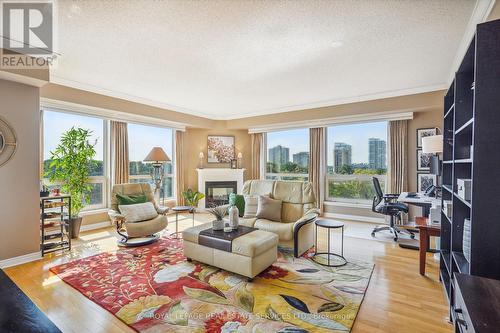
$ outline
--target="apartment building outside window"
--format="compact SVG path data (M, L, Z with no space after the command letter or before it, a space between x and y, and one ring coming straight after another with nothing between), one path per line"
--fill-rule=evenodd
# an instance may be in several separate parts
M332 126L327 128L327 164L326 187L326 200L331 201L359 204L370 204L375 194L371 177L376 176L384 187L387 170L387 121L357 124L353 124Z
M266 179L281 180L308 180L309 164L309 129L294 129L290 130L272 132L266 133L266 156L267 160L266 165Z

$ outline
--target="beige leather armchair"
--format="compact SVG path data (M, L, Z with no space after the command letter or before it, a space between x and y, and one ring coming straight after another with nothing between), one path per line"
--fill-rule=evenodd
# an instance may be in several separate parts
M158 206L154 198L153 191L150 184L144 183L128 183L126 184L118 184L113 186L111 197L111 210L107 211L111 220L116 226L118 234L124 238L119 241L120 245L129 246L136 246L148 244L156 241L160 236L154 235L167 227L168 223L166 214L170 208ZM159 215L153 219L139 222L127 223L125 216L121 215L118 208L118 204L116 194L131 195L138 195L145 194L149 202L152 202Z
M283 181L261 180L250 180L245 182L242 192L245 195L271 195L272 198L282 200L281 222L277 222L264 219L250 218L252 219L242 219L241 224L243 225L250 226L277 234L279 238L279 245L294 249L294 257L298 257L313 246L315 241L314 226L314 222L319 215L319 211L316 207L316 199L311 182Z

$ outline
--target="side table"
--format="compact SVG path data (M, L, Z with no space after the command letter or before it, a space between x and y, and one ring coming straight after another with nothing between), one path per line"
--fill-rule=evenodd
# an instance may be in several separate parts
M347 260L344 258L343 253L344 226L343 222L332 220L315 220L316 235L315 246L315 253L312 259L319 264L330 267L338 267L343 266L347 264ZM330 252L330 239L331 229L337 229L340 228L342 233L341 244L341 255L332 252ZM326 252L318 252L317 239L318 231L318 227L326 228L328 233L328 247ZM317 258L321 258L321 255L326 255L328 259L326 264L317 260ZM331 263L331 257L336 261L338 263Z
M176 236L173 238L178 238L178 234L180 233L178 230L178 217L179 213L188 213L192 214L192 226L194 226L195 209L191 206L176 206L172 208L172 211L174 211L176 215L175 225L176 227L176 231L173 233L170 234Z

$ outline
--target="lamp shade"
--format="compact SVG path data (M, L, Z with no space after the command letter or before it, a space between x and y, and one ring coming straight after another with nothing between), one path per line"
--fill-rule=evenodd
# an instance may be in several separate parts
M143 162L167 162L172 161L161 147L154 147L146 157Z
M422 152L425 153L442 153L443 151L443 135L436 135L432 136L429 136L422 138Z
M237 156L237 158L241 159L243 156L241 152L239 152Z

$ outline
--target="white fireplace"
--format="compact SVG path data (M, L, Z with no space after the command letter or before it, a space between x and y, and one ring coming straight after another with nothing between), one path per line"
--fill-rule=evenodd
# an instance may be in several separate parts
M197 169L198 175L198 191L206 195L207 191L207 184L209 185L218 184L220 189L224 188L223 183L227 183L227 188L231 187L231 184L236 183L236 193L241 193L243 187L244 179L244 175L245 169L217 168L206 168L202 169ZM199 205L200 208L206 208L206 198L200 200Z

